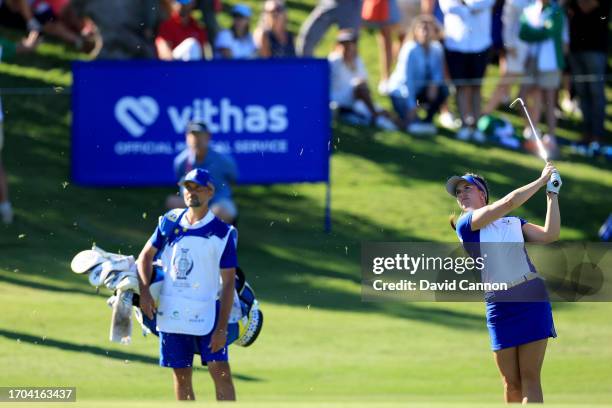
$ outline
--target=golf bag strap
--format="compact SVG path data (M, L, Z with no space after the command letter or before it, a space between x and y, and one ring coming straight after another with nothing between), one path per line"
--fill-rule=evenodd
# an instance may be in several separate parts
M159 228L161 233L164 238L164 246L167 244L171 244L176 238L178 232L177 227L179 225L180 221L187 211L189 209L173 209L168 212L162 216L159 220Z

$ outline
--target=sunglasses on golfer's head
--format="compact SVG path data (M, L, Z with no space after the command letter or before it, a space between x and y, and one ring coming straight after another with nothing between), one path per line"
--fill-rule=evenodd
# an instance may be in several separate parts
M484 181L484 180L479 177L471 175L470 176L469 174L462 177L465 180L469 183L470 183L469 186L465 186L470 188L473 186L484 193L485 195L485 201L488 205L489 199L489 195L488 190ZM459 193L456 189L455 191L455 195L456 197Z

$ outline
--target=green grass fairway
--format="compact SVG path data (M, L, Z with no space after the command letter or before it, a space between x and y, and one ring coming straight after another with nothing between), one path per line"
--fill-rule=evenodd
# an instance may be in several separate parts
M425 140L397 132L383 132L335 124L331 165L333 233L323 233L325 185L313 184L238 187L235 192L241 212L239 258L262 304L266 322L260 339L250 348L231 347L230 352L240 407L470 407L487 407L502 403L502 384L491 356L482 303L363 303L360 292L360 243L364 241L457 241L447 221L456 204L442 186L448 175L474 169L489 178L494 199L539 176L542 166L541 159L489 145L479 146L454 140L447 131ZM75 253L96 243L106 250L136 254L153 231L170 188L82 188L70 183L70 59L78 56L53 42L41 45L38 53L0 66L0 85L5 115L6 146L2 158L8 170L12 198L17 218L13 225L0 227L0 386L77 386L78 407L170 407L173 399L170 371L157 366L158 344L155 337L143 338L136 329L130 347L108 342L110 310L105 304L106 291L97 295L84 277L70 273L69 263ZM559 338L550 341L543 372L544 399L553 407L597 407L612 404L612 303L557 303L553 305ZM557 163L565 183L560 198L563 240L597 240L597 231L612 209L612 165L606 161L575 158ZM375 86L378 77L377 51L374 35L365 31L360 47ZM544 222L545 198L541 191L517 214L539 224ZM194 381L198 400L213 403L212 387L205 369L196 370ZM289 3L292 30L296 31L315 0ZM561 134L577 139L577 122L563 119ZM325 56L334 33L330 32L318 52ZM607 128L612 130L612 106L607 106ZM516 124L521 122L516 113L505 113Z

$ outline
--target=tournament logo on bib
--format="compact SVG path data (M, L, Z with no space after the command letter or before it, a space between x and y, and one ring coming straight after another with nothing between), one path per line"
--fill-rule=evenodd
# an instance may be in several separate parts
M175 257L173 261L173 267L176 279L186 280L188 275L190 274L193 268L193 261L189 254L189 249L180 248L181 254Z

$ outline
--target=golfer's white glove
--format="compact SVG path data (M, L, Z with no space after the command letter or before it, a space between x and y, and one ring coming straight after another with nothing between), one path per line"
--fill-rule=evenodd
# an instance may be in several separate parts
M559 195L559 191L562 185L562 181L559 173L557 172L553 172L547 184L547 188L546 190L547 192L551 192Z

